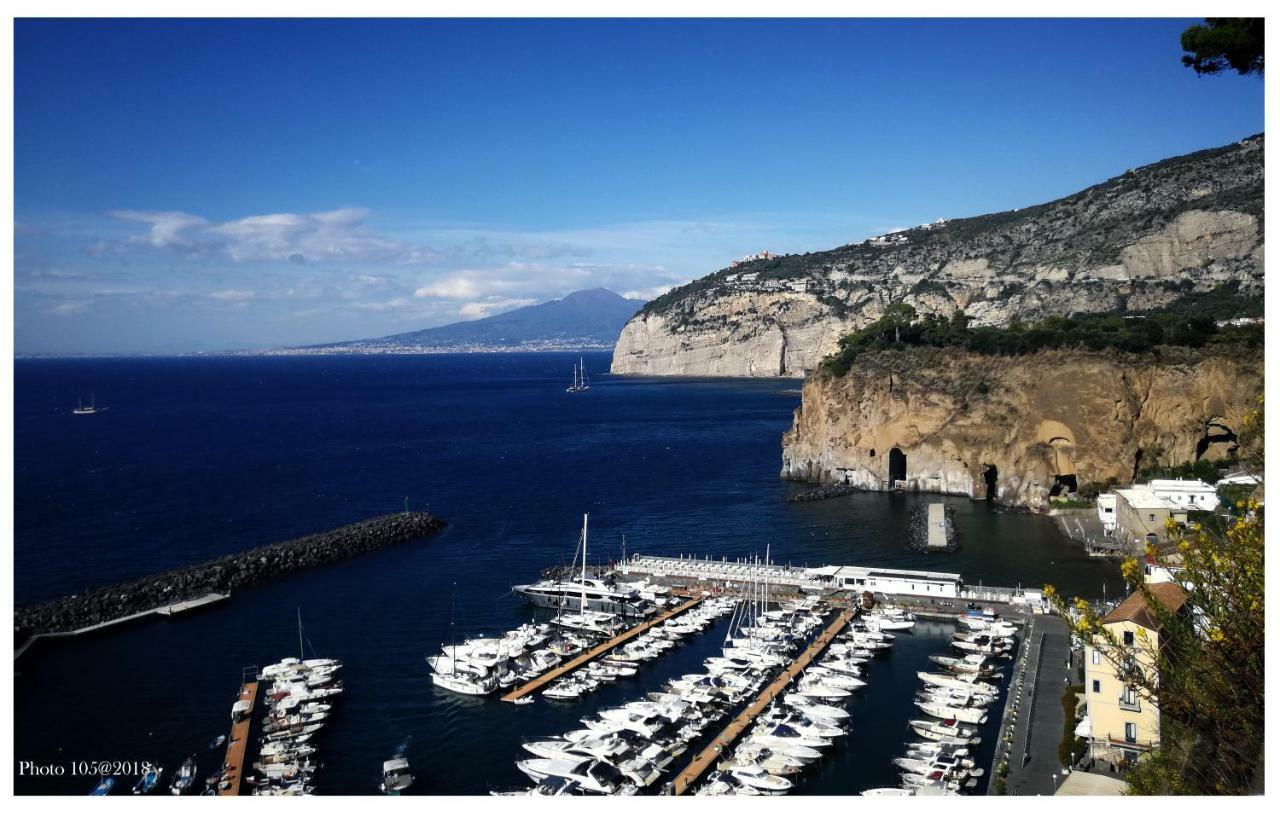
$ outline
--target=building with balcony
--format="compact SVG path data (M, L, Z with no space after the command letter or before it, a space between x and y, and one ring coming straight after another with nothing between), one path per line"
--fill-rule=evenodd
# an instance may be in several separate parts
M1137 662L1148 677L1155 669L1160 648L1160 621L1141 592L1135 592L1102 619L1101 623L1125 653L1117 657L1115 649L1101 641L1085 646L1085 689L1090 752L1095 761L1120 765L1136 762L1142 754L1160 746L1160 717L1157 699L1122 681L1119 661ZM1174 611L1181 610L1186 601L1185 591L1176 582L1151 583L1147 588L1163 607Z

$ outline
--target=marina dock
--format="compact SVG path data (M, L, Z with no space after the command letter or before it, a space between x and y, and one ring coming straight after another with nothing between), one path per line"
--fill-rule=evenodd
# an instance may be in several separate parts
M224 767L223 782L228 784L225 788L219 787L219 796L238 796L243 774L243 767L251 730L253 710L257 695L259 684L257 680L247 680L242 672L242 683L239 696L233 711L238 713L238 719L234 720L228 739Z
M852 608L843 608L834 621L781 673L762 691L752 703L736 716L710 744L695 756L691 761L674 779L672 794L683 795L723 754L755 720L827 647L855 616Z
M699 593L683 603L616 636L567 662L563 663L544 674L504 695L501 700L509 702L513 702L537 691L558 678L573 671L647 631L654 626L681 614L694 607L703 601L705 594Z
M928 505L927 516L927 536L926 545L929 550L948 550L954 547L955 541L955 536L951 521L947 518L946 507L943 503L932 503Z

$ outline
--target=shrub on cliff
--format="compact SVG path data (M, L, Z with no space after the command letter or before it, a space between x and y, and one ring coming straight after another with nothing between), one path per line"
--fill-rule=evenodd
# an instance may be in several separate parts
M869 351L915 347L962 348L979 354L996 355L1019 355L1057 348L1084 348L1095 351L1112 350L1134 353L1150 353L1159 347L1202 348L1211 345L1227 345L1251 349L1261 349L1264 337L1262 324L1220 326L1207 315L1160 312L1145 316L1129 316L1114 314L1052 317L1028 326L1014 320L1008 327L969 327L969 317L959 310L949 317L929 315L919 320L911 305L895 304L888 307L880 319L840 339L838 351L824 362L825 371L841 377L859 355Z

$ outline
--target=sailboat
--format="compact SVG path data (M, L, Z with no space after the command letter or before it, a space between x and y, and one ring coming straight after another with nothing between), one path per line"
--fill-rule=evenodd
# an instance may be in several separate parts
M493 675L482 676L476 673L458 672L459 665L456 640L452 634L456 620L456 606L457 592L455 583L450 628L450 637L452 653L449 657L449 672L432 672L431 677L434 684L461 694L481 696L489 694L497 688L497 678Z
M587 380L585 372L585 366L581 357L579 362L574 368L572 385L566 388L566 393L576 393L589 390L590 386Z
M582 571L578 585L579 593L579 610L576 614L561 612L552 623L570 629L575 629L611 637L621 631L624 627L621 617L614 613L592 609L588 602L588 591L595 588L587 584L587 566L588 514L584 514L581 537Z
M96 414L98 410L95 403L95 397L91 392L91 400L89 405L85 406L82 401L83 400L78 399L78 404L76 408L72 410L72 413L76 415L87 415Z

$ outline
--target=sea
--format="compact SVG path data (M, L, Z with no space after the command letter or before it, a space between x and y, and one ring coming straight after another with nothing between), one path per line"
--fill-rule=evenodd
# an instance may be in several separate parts
M480 795L529 785L515 765L526 739L564 733L600 708L643 697L720 649L726 621L584 700L517 707L433 688L424 659L450 640L511 629L534 615L509 589L573 558L584 513L590 516L589 561L602 564L628 554L764 557L795 565L843 564L957 571L969 585L1038 587L1050 581L1068 595L1117 596L1123 585L1116 564L1089 558L1046 518L950 496L961 548L953 553L921 552L927 495L862 493L809 503L785 500L805 487L780 480L780 440L800 402L799 381L610 376L608 353L583 354L592 389L566 394L578 353L395 356L134 358L15 361L15 604L32 603L401 510L428 510L449 522L444 533L241 591L219 605L171 619L156 617L87 636L40 642L15 664L15 792L22 794L86 794L98 782L94 762L162 764L165 782L185 757L196 755L202 779L222 763L210 741L225 733L243 671L301 653L341 659L346 689L318 742L317 794L375 794L382 761L403 750L418 777L406 795ZM952 624L923 621L871 667L868 687L851 704L853 733L796 782L797 794L850 794L897 781L892 761L908 738L917 673L947 643ZM92 395L98 414L73 416L71 409ZM115 793L128 793L133 777L118 780Z

